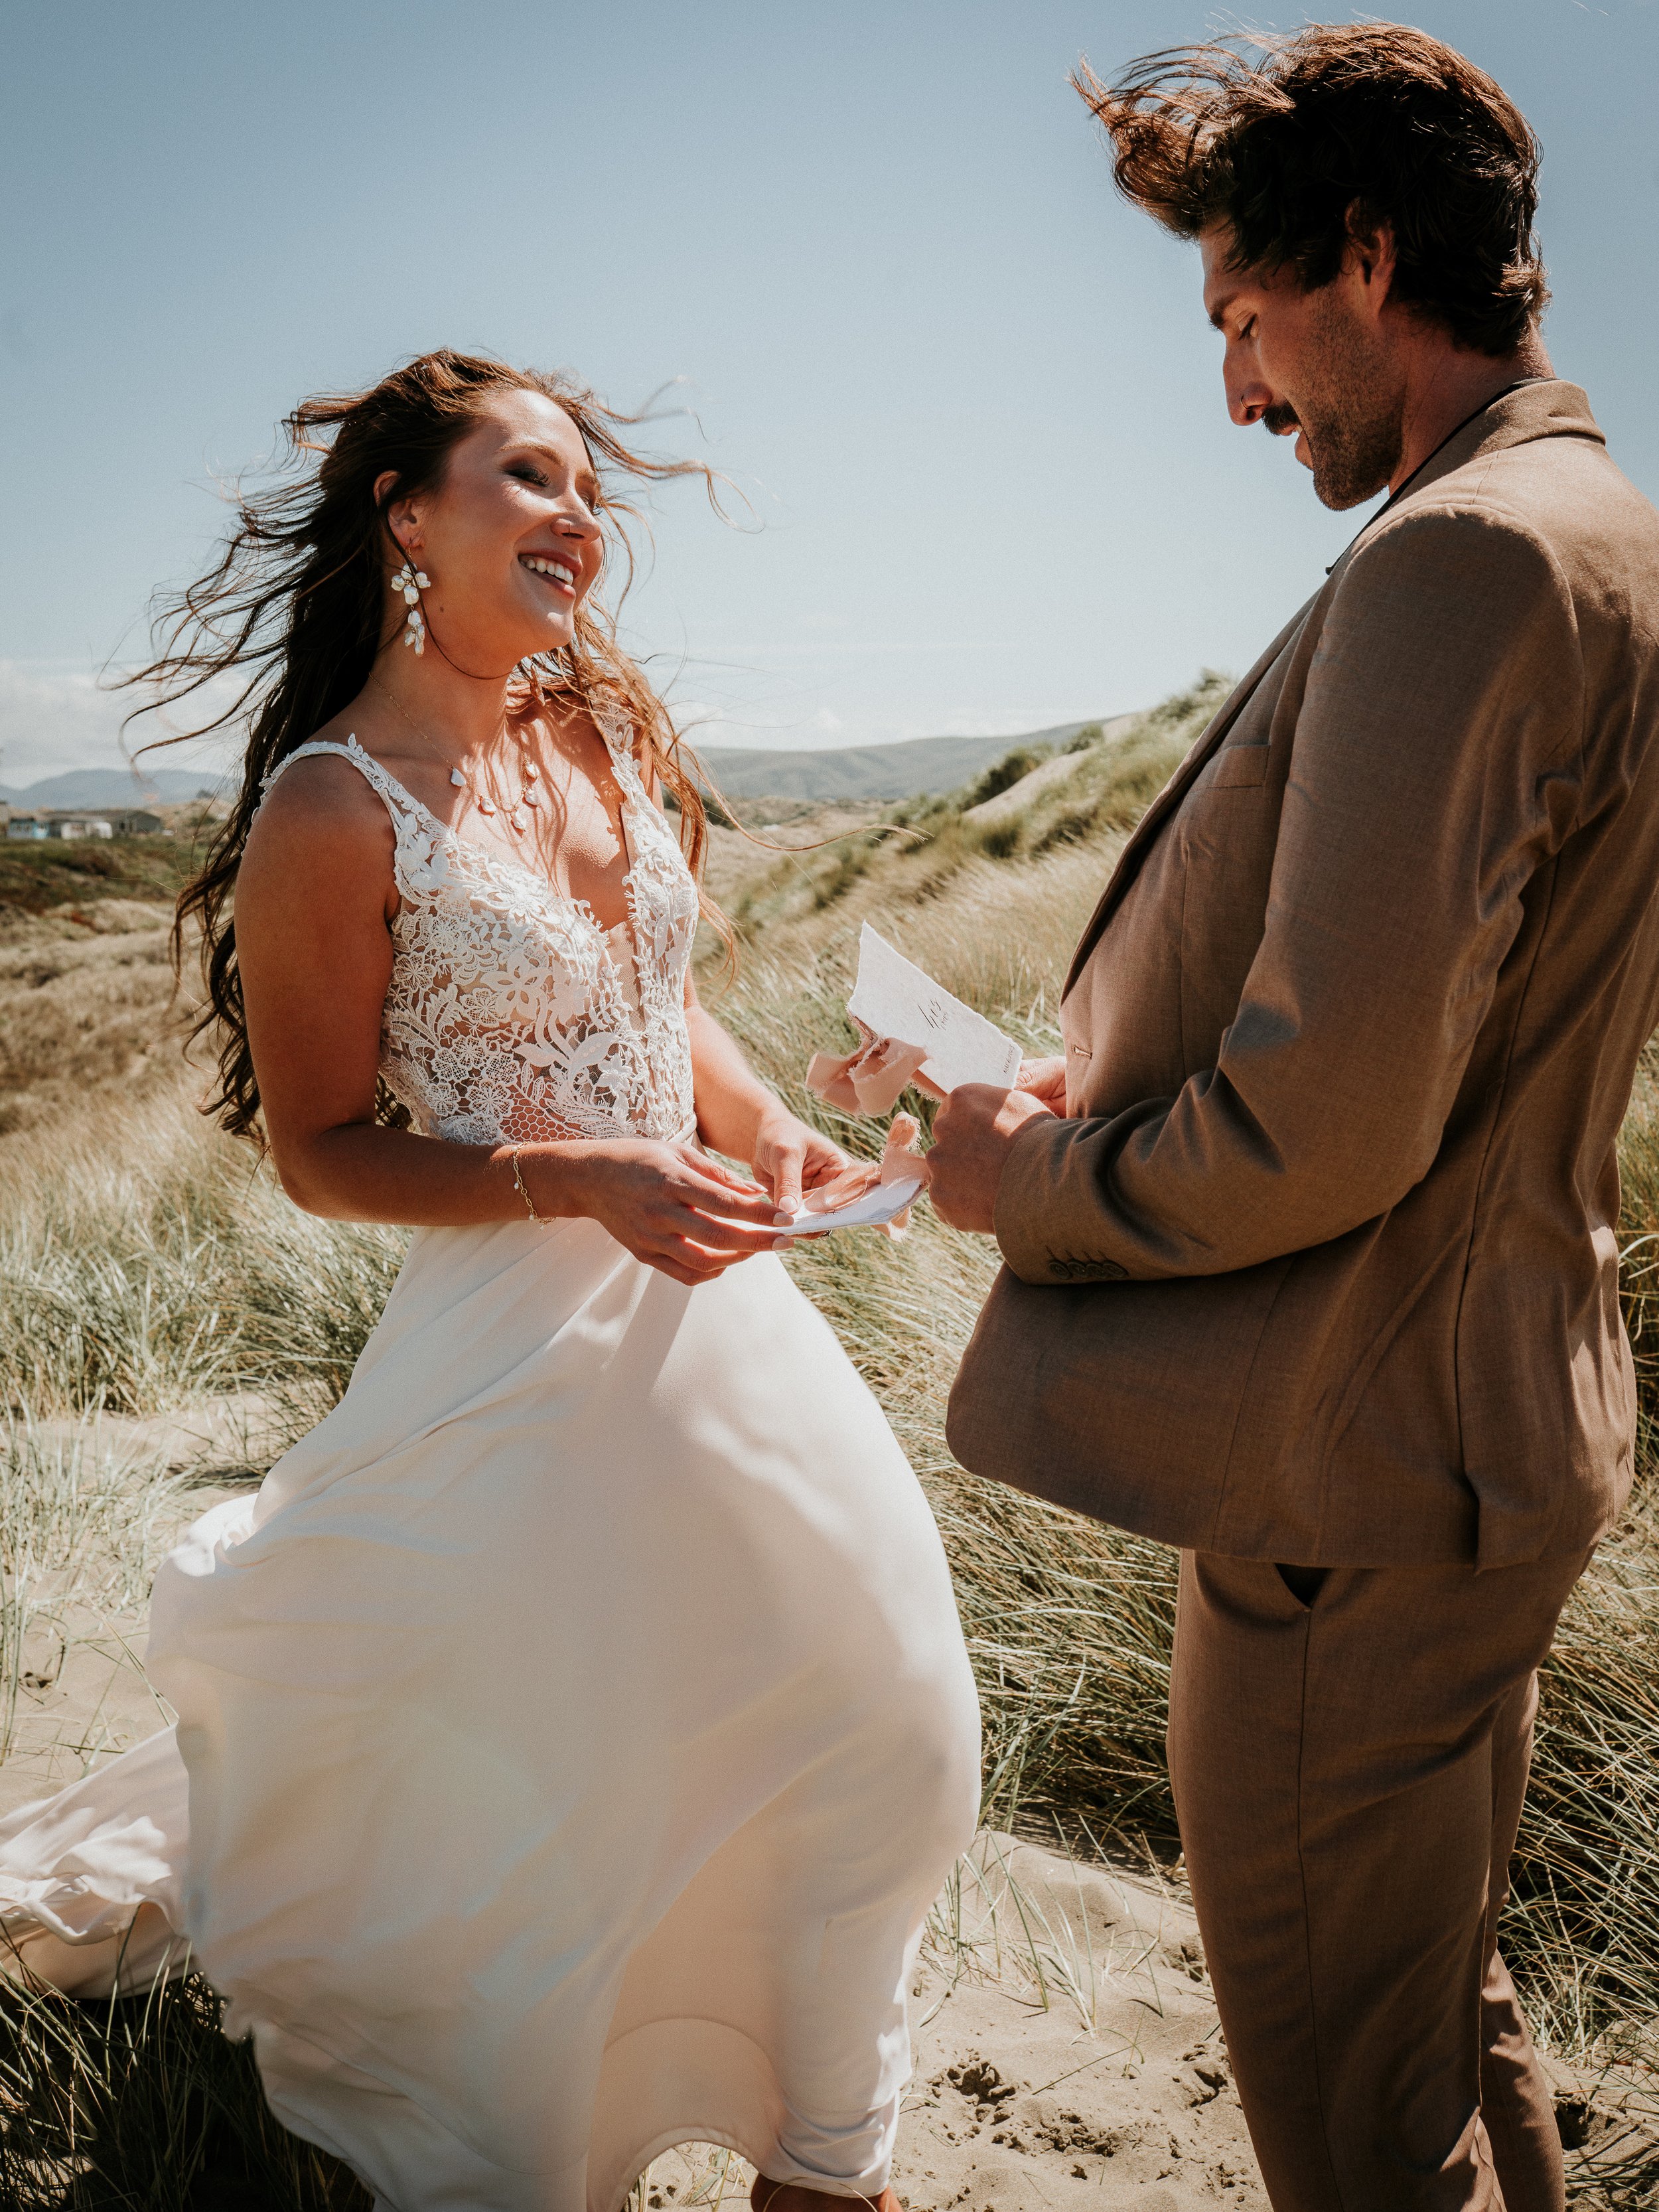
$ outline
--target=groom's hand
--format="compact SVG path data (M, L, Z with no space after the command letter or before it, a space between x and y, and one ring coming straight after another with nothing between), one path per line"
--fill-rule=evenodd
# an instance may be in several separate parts
M940 1107L933 1121L933 1144L927 1155L929 1196L936 1211L950 1224L963 1231L992 1231L996 1194L1010 1149L1021 1129L1035 1117L1052 1117L1052 1109L1027 1090L1006 1091L988 1085L969 1084L956 1088Z

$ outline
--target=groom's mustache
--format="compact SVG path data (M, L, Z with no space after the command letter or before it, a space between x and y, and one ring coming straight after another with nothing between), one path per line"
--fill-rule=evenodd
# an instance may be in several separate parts
M1273 403L1265 409L1261 418L1263 426L1274 436L1283 436L1302 427L1299 417L1291 403Z

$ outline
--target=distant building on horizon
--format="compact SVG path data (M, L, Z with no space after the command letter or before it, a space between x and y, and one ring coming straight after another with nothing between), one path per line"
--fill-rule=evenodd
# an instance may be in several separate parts
M7 842L38 842L53 839L70 841L164 834L166 824L161 816L143 808L58 809L46 808L23 809L0 805Z

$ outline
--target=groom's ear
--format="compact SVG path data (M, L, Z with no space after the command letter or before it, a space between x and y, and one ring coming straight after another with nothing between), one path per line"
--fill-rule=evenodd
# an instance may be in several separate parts
M1348 233L1339 275L1350 294L1352 303L1373 320L1379 319L1392 298L1398 259L1394 227L1385 221L1374 219L1363 203L1356 201L1348 208Z

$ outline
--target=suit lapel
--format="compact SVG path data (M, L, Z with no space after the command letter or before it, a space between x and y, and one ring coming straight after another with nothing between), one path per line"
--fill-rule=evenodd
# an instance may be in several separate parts
M1133 881L1151 844L1221 743L1285 646L1309 617L1322 594L1317 594L1303 606L1271 643L1200 734L1164 788L1152 803L1126 843L1075 951L1061 994L1061 1000L1069 994L1109 920Z

